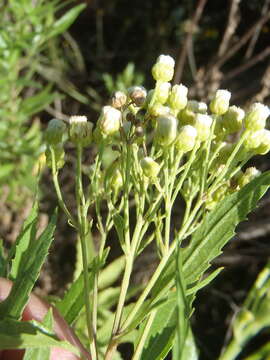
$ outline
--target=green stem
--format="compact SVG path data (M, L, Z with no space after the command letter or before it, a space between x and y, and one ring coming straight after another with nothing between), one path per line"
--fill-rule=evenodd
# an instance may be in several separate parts
M235 339L233 339L229 344L223 353L220 357L219 360L234 360L242 350L242 345Z
M132 360L140 360L143 349L150 330L153 322L156 315L157 310L153 310L149 316L148 318L145 326L141 337L136 348L132 358Z

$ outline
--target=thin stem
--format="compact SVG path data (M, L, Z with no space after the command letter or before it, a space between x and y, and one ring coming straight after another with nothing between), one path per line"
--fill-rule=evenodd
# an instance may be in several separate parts
M76 227L77 225L75 220L68 209L63 199L62 193L59 185L58 176L58 172L56 166L56 162L54 150L51 146L50 149L52 160L52 173L54 185L56 192L58 200L59 205L73 226Z
M147 338L153 322L156 315L157 310L153 310L149 316L146 323L144 330L133 355L132 360L140 360L144 345Z

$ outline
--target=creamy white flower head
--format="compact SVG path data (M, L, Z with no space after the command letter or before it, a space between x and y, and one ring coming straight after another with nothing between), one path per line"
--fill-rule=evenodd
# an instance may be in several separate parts
M159 63L160 63L173 67L175 66L175 61L172 57L168 55L163 55L163 54L158 57L156 62Z
M155 97L156 95L156 101L161 104L165 104L166 100L167 101L171 87L171 86L170 82L164 82L160 84L156 90Z
M171 93L169 97L168 102L172 109L179 110L181 110L185 108L187 104L187 98L188 88L182 84L177 84L172 87Z
M75 116L71 116L69 120L69 122L70 124L83 123L87 122L87 118L86 116L82 116L74 115Z
M178 84L174 85L172 89L172 93L174 93L178 95L179 96L181 96L186 97L188 92L188 88L182 84Z
M102 108L101 114L99 120L99 124L101 132L105 135L110 135L118 131L120 127L121 121L121 111L120 111L116 109L111 106L107 105Z
M198 134L198 138L200 141L204 141L207 140L207 139L210 134L210 130L212 123L212 119L209 115L197 113L195 119L195 123L194 125L196 129Z
M267 118L270 114L270 110L269 107L264 105L264 104L258 102L253 104L252 104L244 120L245 123L245 127L249 130L254 131L262 129L265 127L265 123Z
M220 89L216 91L215 97L218 97L216 98L220 97L225 101L229 101L231 97L231 92L227 90L221 89Z
M196 110L200 113L204 113L203 114L207 112L207 104L204 102L198 102L198 110Z
M195 145L196 140L197 136L197 132L196 128L190 125L186 125L180 128L178 136L175 143L177 149L184 152L185 153L191 151Z

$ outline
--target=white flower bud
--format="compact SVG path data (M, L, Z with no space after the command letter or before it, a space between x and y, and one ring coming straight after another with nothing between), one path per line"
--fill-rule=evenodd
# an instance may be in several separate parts
M196 128L190 125L187 125L180 128L179 133L176 139L175 144L176 148L181 151L185 153L191 151L194 147L196 142L197 132Z
M194 111L190 110L186 107L186 108L182 110L179 112L177 117L178 117L180 125L182 126L187 125L191 125L193 126L195 122L196 113Z
M227 134L230 134L235 133L241 130L242 128L242 123L245 116L245 114L244 110L239 107L235 106L231 106L228 110L223 116L222 123L223 126L227 132Z
M56 145L62 142L62 139L64 134L66 130L66 126L64 122L61 120L57 119L53 119L49 121L48 126L45 132L45 139L49 145Z
M71 116L69 120L70 125L69 132L70 139L75 145L79 145L86 146L90 144L92 140L92 133L93 125L92 123L87 121L87 117L85 116Z
M246 129L253 131L262 130L265 126L266 120L270 113L270 109L266 106L260 103L254 103L246 115L244 121Z
M144 157L140 162L141 167L145 176L151 179L155 178L158 174L160 170L160 165L150 157Z
M126 104L127 98L126 94L124 92L120 91L116 91L112 96L111 100L111 104L114 108L118 109L122 107Z
M231 97L231 93L227 90L217 90L215 96L212 100L210 104L210 109L212 113L218 115L222 115L228 110L229 106L229 102Z
M200 141L204 141L207 140L210 134L211 127L212 123L212 119L209 115L203 114L196 114L195 119L194 127L196 128L197 132L197 136Z
M157 102L163 105L164 104L165 104L168 99L169 93L171 88L171 84L168 82L163 82L165 83L161 83L156 89L155 96L156 103Z
M208 113L207 112L207 104L204 102L198 102L198 108L197 112L204 114Z
M171 144L175 139L177 134L177 120L174 116L170 115L166 115L168 116L161 116L157 118L157 126L155 130L155 139L160 145L167 146Z
M101 114L98 121L98 126L102 134L106 136L108 135L112 135L118 132L120 128L122 115L120 111L110 106L104 106L102 109Z
M152 68L152 72L153 78L157 81L167 82L172 80L174 73L174 68L175 62L173 58L168 55L160 55L157 60L157 61Z
M141 86L134 86L128 89L128 94L131 100L136 106L141 107L144 103L146 99L147 95L147 92L145 88Z
M270 148L270 131L265 129L262 130L262 134L260 144L255 150L255 152L256 154L263 155L269 152Z
M185 86L181 84L179 85L174 85L169 96L168 103L172 109L179 110L181 110L185 108L187 104L187 98L188 88Z

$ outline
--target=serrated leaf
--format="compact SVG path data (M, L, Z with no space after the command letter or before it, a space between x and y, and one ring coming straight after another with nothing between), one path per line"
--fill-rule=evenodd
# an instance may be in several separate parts
M210 266L210 262L220 254L223 247L234 235L236 226L242 221L246 219L246 217L256 206L261 197L265 194L270 185L270 172L268 171L259 176L244 187L239 191L227 197L212 211L206 216L203 222L193 235L189 246L183 250L183 267L185 279L187 284L197 281Z
M7 319L0 321L0 350L9 349L15 349L42 348L51 347L53 346L60 347L79 355L79 351L73 346L67 342L63 341L59 341L51 332L51 331L43 326L39 327L38 323L33 321L25 321L23 322L10 319Z
M35 203L28 217L25 221L21 232L16 240L14 245L10 251L10 259L15 252L15 257L14 257L9 275L10 280L15 280L18 275L20 267L20 263L22 265L23 256L26 254L28 248L36 235L37 212L38 210L37 203Z
M145 343L140 360L161 360L165 358L171 348L174 337L176 325L176 296L173 292L169 297L167 301L158 308ZM139 339L144 331L145 325L145 320L139 331L138 337Z
M55 22L49 32L48 38L53 37L58 35L62 33L68 29L76 19L78 16L86 6L86 4L81 4L74 7L68 11L60 18L56 21Z
M20 266L24 270L20 272L15 280L9 295L0 305L0 317L10 317L16 319L20 319L24 308L28 301L31 292L40 272L42 266L46 258L50 246L53 239L53 234L55 229L56 223L57 212L55 211L48 225L38 239L32 242L25 253L22 264Z

